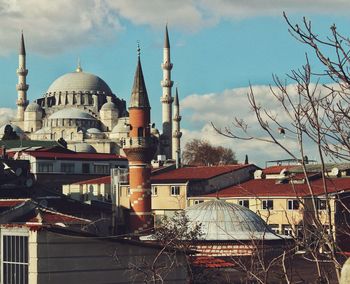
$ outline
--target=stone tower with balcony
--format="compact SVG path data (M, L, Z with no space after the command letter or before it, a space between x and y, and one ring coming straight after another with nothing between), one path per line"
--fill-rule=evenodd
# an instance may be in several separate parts
M28 104L27 95L27 91L29 87L29 86L26 82L26 77L28 73L28 71L26 68L26 55L24 39L23 33L22 31L21 38L21 39L19 51L19 64L17 70L18 79L18 83L16 87L18 94L17 103L16 101L17 107L17 121L23 121L24 119L24 112Z
M129 161L130 206L129 227L130 232L135 235L149 234L153 227L153 218L151 208L151 161L157 149L157 140L151 136L150 110L151 109L145 84L142 69L140 58L140 51L138 48L138 58L131 98L129 109L129 115L130 131L129 138L125 139L123 149Z

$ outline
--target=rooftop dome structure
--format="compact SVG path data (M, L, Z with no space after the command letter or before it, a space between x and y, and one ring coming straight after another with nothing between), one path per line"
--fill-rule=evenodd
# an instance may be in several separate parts
M42 109L40 105L35 102L31 102L26 108L25 111L28 112L35 112L42 111Z
M130 128L129 119L128 117L123 117L118 119L118 123L116 125L112 130L112 133L126 133L130 132Z
M92 115L88 114L88 113L76 108L65 108L54 113L48 118L51 119L71 119L90 120L96 120Z
M89 144L87 143L79 143L72 145L71 149L77 152L84 153L95 153L97 152L95 148Z
M108 102L104 104L103 104L101 108L101 111L114 110L116 110L116 105L112 102Z
M111 95L112 91L111 90L104 80L97 76L93 74L84 72L80 68L75 72L65 74L56 79L48 88L47 93L64 92L88 92L99 93L107 95Z
M88 128L86 132L90 134L98 134L102 133L101 130L100 130L96 128Z
M211 201L205 202L186 208L185 210L186 214L189 219L191 224L201 224L201 228L203 233L203 240L213 241L216 240L225 241L242 240L274 240L283 239L283 237L275 234L269 229L267 225L257 214L245 207L236 204L230 203L220 200L215 200Z

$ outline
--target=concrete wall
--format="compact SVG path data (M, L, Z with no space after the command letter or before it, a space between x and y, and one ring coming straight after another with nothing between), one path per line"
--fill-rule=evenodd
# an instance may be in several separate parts
M93 283L144 283L143 278L144 274L129 270L132 266L150 272L148 265L153 262L159 250L151 247L135 245L124 241L116 242L87 237L71 236L66 236L62 234L45 231L38 232L38 247L37 254L38 260L37 267L38 283L48 283L52 284L59 283L82 283L86 284ZM186 283L187 272L185 267L184 256L178 256L179 264L166 275L164 283ZM164 256L158 264L169 263Z

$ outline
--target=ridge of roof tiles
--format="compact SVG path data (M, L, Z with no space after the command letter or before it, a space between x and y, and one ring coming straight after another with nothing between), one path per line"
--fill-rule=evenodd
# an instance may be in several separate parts
M310 191L307 184L276 183L277 179L253 179L237 185L227 187L217 192L199 196L202 197L216 197L220 198L241 197L280 197L296 197L294 196L305 197L311 195ZM341 191L350 191L350 179L346 178L332 178L326 180L328 191L328 193L335 193ZM310 181L310 184L313 190L314 195L320 195L324 194L323 182L322 179L319 179Z
M253 166L252 164L245 165L234 165L212 166L206 166L188 167L184 167L161 173L153 175L151 178L152 182L159 181L166 181L170 180L174 181L197 180L207 179L211 178L230 172Z

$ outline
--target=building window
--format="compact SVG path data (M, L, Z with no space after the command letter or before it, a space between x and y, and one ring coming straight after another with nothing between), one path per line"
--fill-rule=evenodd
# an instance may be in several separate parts
M298 210L299 208L299 200L294 199L292 200L288 200L288 210Z
M171 194L172 196L176 196L180 195L180 186L171 186Z
M53 163L40 163L42 162L38 163L38 172L42 173L49 172L53 172Z
M155 187L152 187L152 196L157 196L158 195L157 186L153 186Z
M243 206L244 207L249 208L249 200L239 200L239 205Z
M289 225L283 225L282 228L283 234L286 235L292 236L293 234L293 230L291 226Z
M326 210L327 206L326 200L320 199L318 199L317 198L316 203L317 210Z
M270 224L269 227L274 233L279 234L279 225L277 224Z
M194 204L199 204L205 202L202 200L194 200Z
M273 200L263 200L262 203L262 209L265 210L273 210Z
M82 166L82 173L85 174L89 174L90 172L90 164L88 163L83 163Z
M66 173L74 173L75 166L74 163L61 163L61 172Z
M4 235L2 237L1 255L1 259L2 283L28 283L28 236Z
M97 174L109 174L110 168L110 166L106 164L107 165L99 164L95 164L94 167L94 173Z

